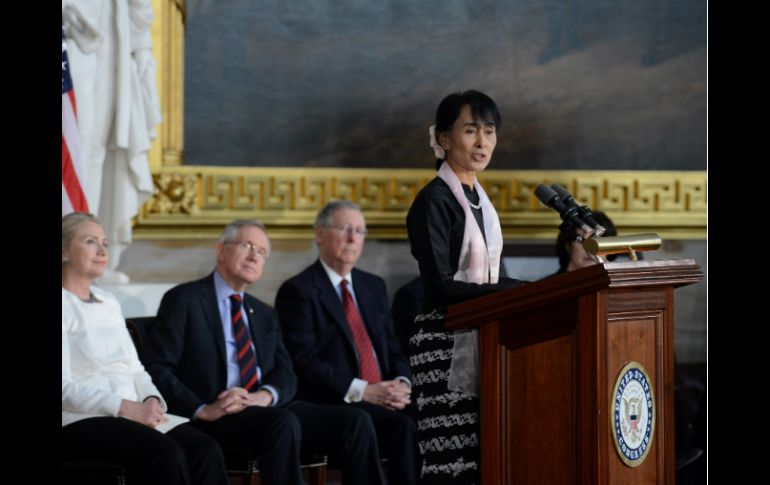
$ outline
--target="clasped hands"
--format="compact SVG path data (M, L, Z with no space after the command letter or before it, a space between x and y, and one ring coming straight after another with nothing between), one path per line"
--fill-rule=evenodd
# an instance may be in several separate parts
M153 428L167 421L164 411L160 402L157 398L151 397L142 402L131 401L124 399L121 402L118 415Z
M400 380L389 380L371 384L367 384L363 396L364 401L383 406L393 410L400 410L410 403L411 388L404 382Z
M206 421L215 421L224 416L230 414L235 414L250 406L268 407L273 401L273 395L268 391L264 389L249 393L246 389L239 387L234 387L221 392L218 396L216 401L203 407L196 417Z

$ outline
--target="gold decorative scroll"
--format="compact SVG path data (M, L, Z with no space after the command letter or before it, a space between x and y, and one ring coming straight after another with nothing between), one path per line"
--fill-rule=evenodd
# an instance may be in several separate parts
M316 213L329 199L348 199L362 206L372 238L406 238L405 217L416 194L436 173L432 170L397 169L294 168L183 166L165 166L154 175L156 195L142 207L133 232L136 238L211 238L217 235L224 224L235 218L258 218L267 225L272 237L289 238L310 238ZM543 171L489 170L480 174L479 179L497 209L506 239L552 239L560 222L558 214L542 205L533 194L538 183L559 183L568 189L579 203L607 213L615 222L621 234L635 232L656 232L664 238L706 238L707 178L705 172L596 171Z

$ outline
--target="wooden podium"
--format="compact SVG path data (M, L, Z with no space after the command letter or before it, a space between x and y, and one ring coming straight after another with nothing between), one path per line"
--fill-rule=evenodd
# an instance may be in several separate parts
M700 281L704 274L692 259L683 260L626 262L595 265L449 307L446 327L452 329L479 328L481 485L526 484L584 485L673 484L675 479L674 418L673 289ZM624 366L630 362L640 363L647 372L655 404L649 422L653 428L644 460L632 466L625 464L616 448L614 412L615 385Z

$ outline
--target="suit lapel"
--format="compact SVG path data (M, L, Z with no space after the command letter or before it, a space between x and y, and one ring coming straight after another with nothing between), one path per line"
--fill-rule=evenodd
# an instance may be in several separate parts
M318 260L313 267L312 276L314 286L317 292L318 298L321 304L341 329L354 353L356 348L342 304L338 295L323 267Z
M201 287L201 304L206 322L212 332L216 346L220 356L220 360L224 363L225 375L227 367L227 355L225 349L225 340L222 321L220 315L214 287L213 273Z

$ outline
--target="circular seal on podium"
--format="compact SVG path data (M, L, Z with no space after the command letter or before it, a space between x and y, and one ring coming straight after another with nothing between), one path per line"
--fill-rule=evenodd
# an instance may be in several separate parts
M616 450L624 463L630 467L638 467L644 462L652 445L655 425L655 404L653 387L646 370L639 362L631 361L624 366L616 379L612 396L612 412L611 416L613 435Z

